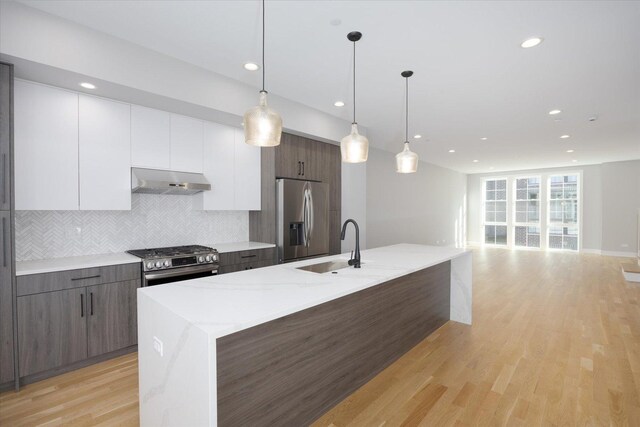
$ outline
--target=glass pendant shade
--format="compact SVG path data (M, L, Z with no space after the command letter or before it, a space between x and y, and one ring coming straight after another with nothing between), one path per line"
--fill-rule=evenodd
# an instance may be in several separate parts
M260 101L259 105L248 110L244 115L243 123L244 127L245 142L250 145L262 147L272 147L280 144L282 129L282 120L278 113L268 107L267 102L267 91L260 91Z
M418 155L410 150L408 142L404 142L404 150L396 155L397 173L413 173L417 172L418 162Z
M357 123L352 123L351 133L342 139L340 145L341 149L342 161L346 163L357 163L366 162L368 157L368 149L369 143L366 137L358 133Z

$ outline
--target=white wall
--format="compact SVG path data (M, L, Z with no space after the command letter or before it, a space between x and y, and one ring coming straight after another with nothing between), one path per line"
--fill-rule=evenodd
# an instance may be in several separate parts
M640 159L626 162L617 162L575 167L539 169L487 174L476 174L468 175L467 183L468 205L468 226L467 241L471 244L478 244L483 242L482 225L482 180L491 177L533 174L544 174L571 171L582 171L582 249L586 251L602 252L606 254L632 255L637 250L635 217L640 206Z
M640 160L622 162L606 163L602 164L602 203L603 207L602 216L602 249L603 253L629 252L638 253L637 238L638 233L637 214L640 207Z
M463 246L465 241L465 219L466 175L458 172L420 161L418 172L414 174L398 174L395 170L395 154L371 148L369 155L366 186L367 194L366 206L367 216L367 244L370 248L405 242L447 246Z

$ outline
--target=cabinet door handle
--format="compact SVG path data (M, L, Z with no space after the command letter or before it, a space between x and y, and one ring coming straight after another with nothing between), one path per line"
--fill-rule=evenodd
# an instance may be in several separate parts
M84 294L80 294L81 310L81 317L84 317Z
M90 315L93 316L94 314L94 307L93 298L93 294L91 291L90 296Z
M7 158L7 154L3 152L2 157L2 169L1 174L2 182L1 187L2 185L2 204L6 203L7 190L6 192L7 177L8 171Z
M305 162L302 162L302 176L306 175L305 174Z
M249 255L241 256L241 258L253 258L257 256L256 254L251 254L253 255Z
M2 246L3 258L3 267L7 267L8 263L7 262L8 248L7 250L8 245L7 244L9 240L7 234L6 219L4 216L2 219L2 242L3 248Z
M70 280L74 281L85 280L94 278L98 278L102 276L99 274L97 275L83 277L73 278Z
M298 163L298 168L297 175L301 175L301 163L300 161L296 162Z

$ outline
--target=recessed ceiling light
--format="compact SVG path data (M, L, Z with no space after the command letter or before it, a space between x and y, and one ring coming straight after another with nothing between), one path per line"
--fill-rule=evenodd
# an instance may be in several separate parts
M257 71L260 67L258 64L250 62L248 62L243 65L246 70L251 71Z
M529 48L534 47L540 44L543 40L542 38L538 37L533 37L528 39L527 39L522 42L521 45L522 48Z
M480 139L484 141L485 141L489 138L485 137L481 137Z
M334 101L334 106L338 107L342 107L346 104L342 101L336 101L335 103Z
M422 138L422 135L418 134L416 134L415 136L414 134L414 139L418 139Z
M476 159L473 160L474 163L478 163L480 161Z
M575 151L572 149L570 149L565 151L568 153L572 153Z
M453 149L451 149L447 152L451 153L455 153L455 150Z
M561 110L557 109L556 109L549 111L548 115L556 115L561 113Z
M80 82L80 86L86 89L96 89L96 86L90 83L86 82L82 82L81 84Z
M570 135L566 134L560 136L561 139L565 139L570 138Z

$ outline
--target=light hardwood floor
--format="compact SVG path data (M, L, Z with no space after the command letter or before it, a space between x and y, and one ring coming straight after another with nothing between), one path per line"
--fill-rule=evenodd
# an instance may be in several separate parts
M621 259L589 255L484 249L474 251L474 325L470 327L452 322L448 323L316 422L313 427L352 425L356 426L535 425L640 425L640 285L625 282L620 271ZM74 424L79 425L136 425L138 419L136 357L132 354L24 387L20 393L7 392L0 395L0 425Z

